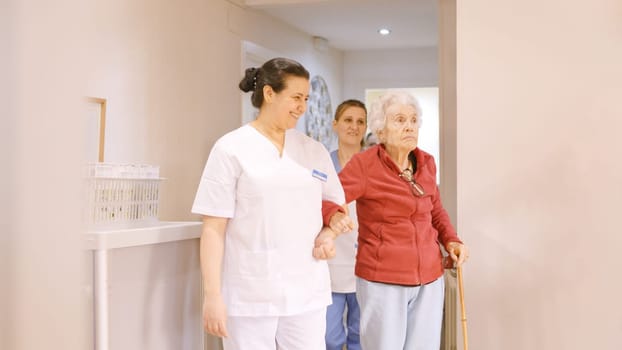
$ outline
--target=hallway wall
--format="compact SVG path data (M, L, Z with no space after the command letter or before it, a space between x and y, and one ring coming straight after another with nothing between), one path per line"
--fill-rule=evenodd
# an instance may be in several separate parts
M89 347L90 324L86 304L87 299L84 243L80 223L83 150L85 123L82 97L86 95L108 99L105 160L111 162L145 162L161 165L161 175L168 178L162 186L160 216L163 220L195 220L189 209L208 153L216 138L240 125L241 94L236 86L241 76L241 40L249 40L300 61L314 74L322 74L332 87L333 99L340 100L342 56L334 50L319 52L313 49L311 37L279 22L240 7L239 2L222 0L144 1L75 1L8 0L0 4L0 108L3 123L0 129L1 192L0 229L0 349L31 350L51 347L66 350L82 350Z
M197 218L189 212L210 148L217 138L241 125L241 98L250 98L250 94L242 94L237 85L242 76L242 41L249 41L278 54L298 60L314 75L321 74L327 82L332 101L341 99L342 83L342 53L333 49L323 52L314 49L311 36L253 10L238 6L239 1L213 0L186 0L175 2L159 0L113 0L96 2L93 20L87 95L108 98L105 160L109 162L144 162L161 166L161 175L166 178L161 187L160 220L185 220Z
M0 170L0 349L21 350L36 350L49 348L69 350L82 350L88 348L86 301L86 292L83 288L84 272L81 228L79 223L82 149L84 118L80 96L86 67L81 60L88 37L78 29L86 25L84 20L88 14L88 6L71 0L48 1L26 0L10 0L1 2L0 10Z
M344 53L344 65L343 84L344 98L355 98L365 101L365 89L407 88L422 87L437 87L439 82L438 75L438 47L433 47L427 47L403 49L366 50L348 51Z
M617 276L619 248L622 244L619 221L622 169L618 158L622 143L622 108L620 104L622 73L622 3L618 0L593 0L588 7L584 2L496 1L473 0L457 4L457 198L458 230L472 249L472 258L464 270L471 348L480 350L559 349L622 349L621 284ZM145 161L163 165L162 174L170 178L163 193L163 218L181 220L193 218L188 212L201 168L213 141L221 134L236 127L240 108L238 92L240 37L279 51L292 47L291 54L326 75L341 77L339 52L314 53L305 35L294 31L281 38L280 25L241 10L235 4L222 0L184 0L184 7L160 1L98 2L85 11L82 1L19 0L2 4L0 27L9 29L1 34L0 74L4 77L1 109L7 116L0 133L0 159L4 165L0 183L2 231L0 249L1 296L0 347L13 350L43 349L50 344L66 350L85 350L87 329L80 286L83 278L81 229L75 219L80 211L79 176L81 113L76 97L84 93L110 98L108 114L116 145L106 151L110 161ZM102 84L85 85L85 77ZM269 28L264 38L256 28Z
M622 171L619 155L622 148L622 106L619 101L622 91L622 2L615 0L548 2L529 0L519 2L507 0L495 1L475 0L457 3L457 180L458 230L472 249L471 259L465 268L465 287L471 348L483 350L565 349L622 349L622 319L618 313L622 308L622 284L619 278L621 235L619 219Z

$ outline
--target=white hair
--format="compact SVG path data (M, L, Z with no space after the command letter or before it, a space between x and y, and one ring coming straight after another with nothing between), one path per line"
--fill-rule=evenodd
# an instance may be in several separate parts
M399 90L389 90L374 102L372 103L368 117L368 123L371 131L378 137L378 132L384 128L386 124L386 113L389 108L394 105L406 105L411 106L415 109L419 128L422 123L422 110L416 98L407 92Z

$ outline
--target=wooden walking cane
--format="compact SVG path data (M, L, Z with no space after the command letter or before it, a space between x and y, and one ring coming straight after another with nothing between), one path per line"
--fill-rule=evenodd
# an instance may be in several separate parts
M458 266L457 269L458 284L459 296L461 308L461 316L462 328L463 338L464 350L468 350L468 340L466 318L466 313L464 301L463 280L462 274L462 270L461 266Z

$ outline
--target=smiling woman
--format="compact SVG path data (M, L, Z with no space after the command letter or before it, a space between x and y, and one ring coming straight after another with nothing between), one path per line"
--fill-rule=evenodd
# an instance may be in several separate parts
M222 338L225 350L249 349L272 350L278 348L295 348L303 350L316 350L324 347L324 338L326 307L331 302L329 273L325 260L335 255L334 240L338 233L323 227L321 212L322 199L341 206L345 201L343 191L327 151L323 145L293 128L305 111L309 92L309 73L300 63L289 59L275 57L257 68L248 68L239 84L241 91L251 92L252 105L259 109L257 119L221 137L214 145L205 166L192 211L203 216L203 228L200 253L204 287L204 329L211 334ZM349 218L340 223L343 227L352 228L352 222Z
M349 350L360 350L359 333L359 326L360 320L358 303L356 299L356 284L354 272L354 266L356 258L358 231L354 229L336 241L336 256L329 261L333 302L327 309L326 350L340 350L346 345ZM347 164L353 156L362 150L364 136L367 125L367 111L365 105L360 100L350 99L341 103L337 106L333 123L333 128L338 138L338 148L330 153L336 171L340 172ZM356 204L353 202L348 205L348 211L352 220L356 222Z

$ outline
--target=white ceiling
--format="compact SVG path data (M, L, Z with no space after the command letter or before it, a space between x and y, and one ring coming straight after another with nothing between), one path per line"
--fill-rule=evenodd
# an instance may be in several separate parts
M437 0L246 0L246 6L259 10L313 36L319 36L327 39L329 46L345 51L358 50L408 48L437 46L438 7ZM389 27L393 32L388 36L380 36L377 31L380 27Z

